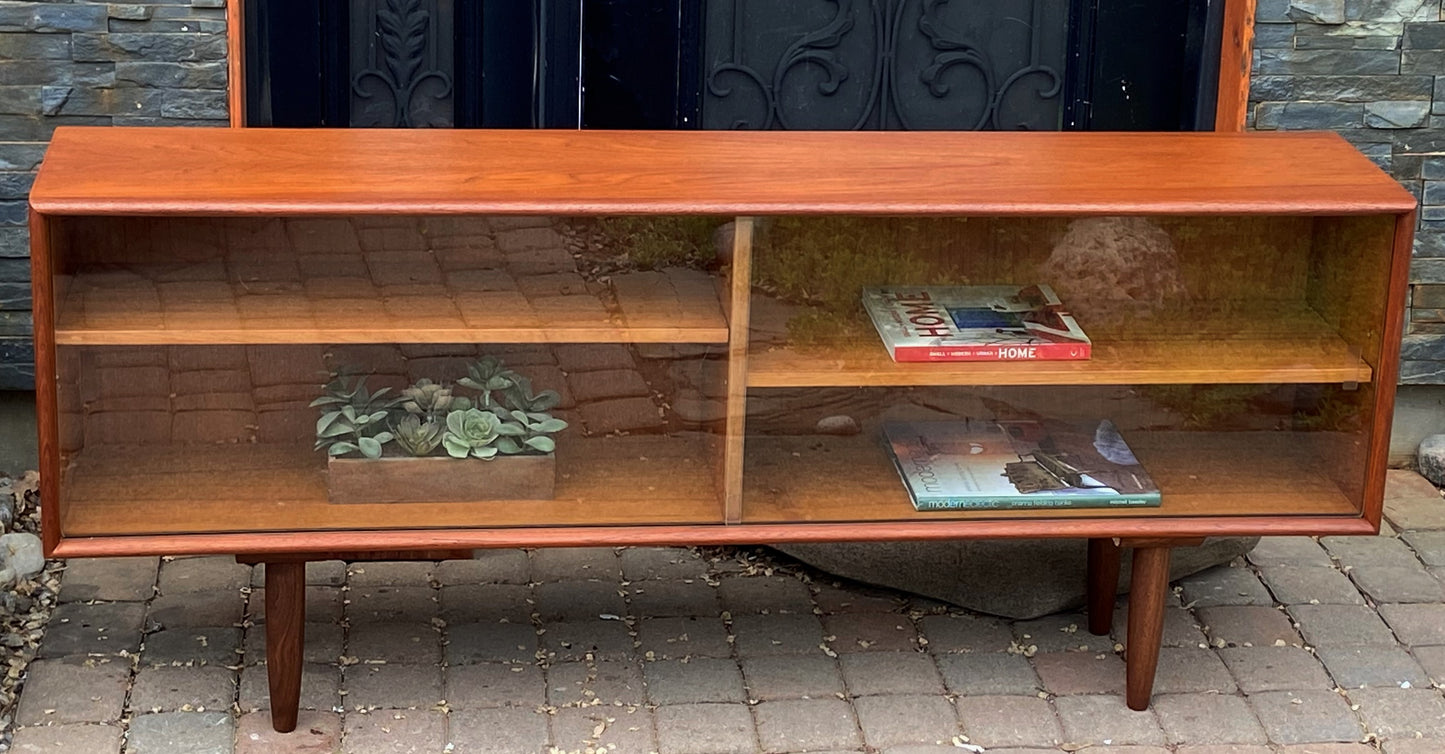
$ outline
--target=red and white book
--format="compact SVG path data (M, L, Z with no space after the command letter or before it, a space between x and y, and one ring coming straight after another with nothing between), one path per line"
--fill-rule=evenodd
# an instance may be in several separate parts
M1091 358L1091 341L1047 285L1024 286L941 286L868 288L863 291L863 304L895 362L1083 360Z

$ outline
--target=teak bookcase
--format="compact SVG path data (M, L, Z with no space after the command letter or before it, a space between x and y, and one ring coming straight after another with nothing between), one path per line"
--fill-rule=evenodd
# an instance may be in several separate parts
M703 133L58 128L30 197L45 544L52 556L223 553L266 564L267 642L275 726L294 727L300 677L304 562L325 557L441 557L467 548L1031 537L1088 537L1091 630L1108 632L1122 548L1135 552L1127 648L1129 705L1147 706L1157 660L1171 548L1219 535L1373 534L1379 525L1415 200L1335 134ZM324 458L311 447L323 372L357 366L381 384L458 379L458 362L499 351L542 387L571 388L561 410L574 424L558 438L556 498L534 501L458 500L400 504L328 504ZM882 418L1112 419L1163 491L1159 508L914 512L878 438ZM859 287L884 283L1051 283L1095 340L1095 358L1082 362L893 364L857 309Z

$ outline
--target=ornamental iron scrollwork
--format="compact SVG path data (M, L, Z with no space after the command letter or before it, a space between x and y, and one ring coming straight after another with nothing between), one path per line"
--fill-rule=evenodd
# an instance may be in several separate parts
M352 125L366 127L446 127L454 125L453 86L450 33L438 33L438 29L450 29L451 3L434 0L364 0L353 7L352 104Z
M702 123L710 128L941 129L1058 129L1062 110L1063 67L1067 22L1067 0L976 0L969 6L949 0L820 0L784 3L741 0L710 0L704 52L711 64L706 73ZM817 21L825 5L832 8L821 23Z

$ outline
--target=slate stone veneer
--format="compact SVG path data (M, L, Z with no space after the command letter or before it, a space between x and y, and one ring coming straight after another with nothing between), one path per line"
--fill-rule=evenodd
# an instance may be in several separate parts
M223 125L227 117L224 0L198 0L121 4L0 0L0 390L32 386L25 196L52 128L63 124L140 125ZM1402 383L1445 384L1445 0L1259 0L1249 119L1252 127L1265 130L1326 128L1340 131L1423 200L1412 274L1412 300L1404 343Z
M0 0L0 389L29 389L33 384L26 196L51 131L59 125L226 125L226 45L224 0L190 0L119 4L95 2L23 2Z

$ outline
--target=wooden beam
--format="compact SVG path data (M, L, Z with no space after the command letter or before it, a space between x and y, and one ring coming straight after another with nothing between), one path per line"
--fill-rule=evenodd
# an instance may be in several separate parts
M1248 106L1256 0L1226 0L1221 44L1215 125L1213 130L1224 132L1244 131Z

